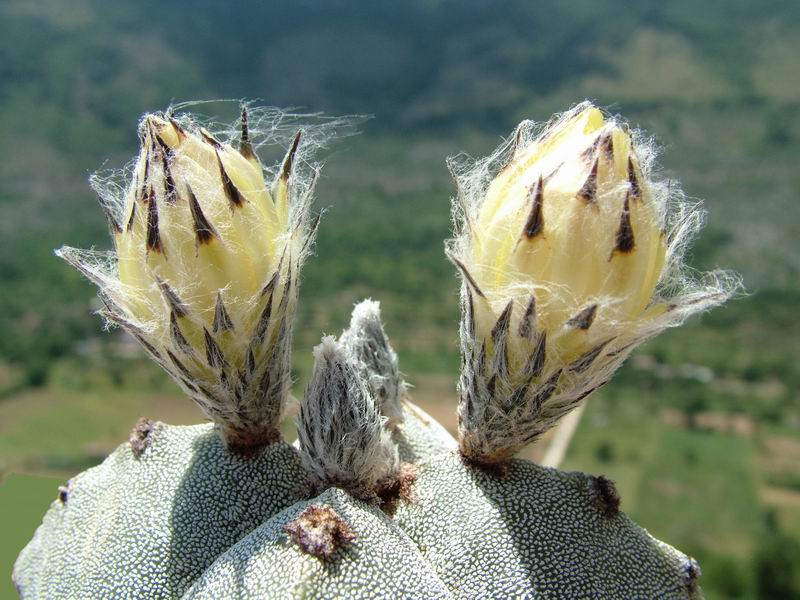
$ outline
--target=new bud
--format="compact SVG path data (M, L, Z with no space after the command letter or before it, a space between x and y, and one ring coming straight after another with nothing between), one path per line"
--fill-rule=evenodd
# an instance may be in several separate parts
M372 497L394 478L399 468L398 450L385 426L386 419L379 412L360 362L345 345L328 336L314 349L315 365L311 381L302 401L298 423L298 434L302 461L308 471L313 474L318 485L334 485L342 487L361 497Z
M342 333L341 341L362 364L374 398L382 414L388 418L388 426L393 427L402 422L403 412L401 401L407 394L407 387L399 368L399 360L391 345L382 325L379 301L365 300L354 307L349 328Z
M461 373L459 419L462 453L479 462L501 462L538 437L597 388L606 383L634 347L665 328L681 323L688 315L723 302L734 289L718 274L703 285L687 283L682 274L681 253L687 238L701 223L700 212L680 201L677 187L654 179L652 150L645 140L635 138L626 125L585 102L539 131L527 122L520 125L513 141L493 156L465 169L453 164L460 192L454 215L463 226L448 251L463 277L461 338L465 365Z

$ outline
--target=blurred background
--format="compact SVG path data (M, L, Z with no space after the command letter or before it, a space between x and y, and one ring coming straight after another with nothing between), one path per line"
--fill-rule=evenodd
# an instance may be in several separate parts
M180 424L203 420L197 408L119 332L105 333L93 310L94 287L51 253L59 245L110 247L105 220L86 181L91 170L122 166L137 151L136 121L145 110L164 109L172 100L242 98L333 114L372 114L358 135L339 142L330 150L316 199L326 211L315 254L304 272L295 348L296 396L300 396L311 367L311 348L324 332L339 333L354 302L369 296L382 301L385 322L417 401L451 428L455 427L458 280L443 254L453 188L443 159L460 151L485 156L524 118L541 120L588 97L660 138L666 172L682 181L688 196L707 199L709 224L690 255L693 266L740 271L750 294L641 347L609 386L591 398L561 467L607 475L618 483L623 509L651 533L699 559L708 598L800 598L800 197L800 3L780 0L494 2L471 0L224 2L212 1L0 0L0 478L0 593L14 597L9 575L14 558L32 534L60 482L97 463L123 440L139 415ZM202 106L204 113L234 120L236 103Z

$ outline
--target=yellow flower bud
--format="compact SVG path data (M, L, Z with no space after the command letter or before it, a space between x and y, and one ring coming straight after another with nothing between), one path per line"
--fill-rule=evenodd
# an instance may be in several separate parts
M129 181L116 192L101 187L101 200L108 213L116 249L105 266L94 255L64 247L58 253L100 286L107 320L128 330L217 425L229 446L241 450L258 447L279 438L278 428L291 383L289 359L299 271L314 233L307 220L314 176L305 177L294 169L303 150L298 132L270 184L252 147L247 110L243 108L238 149L195 124L189 116L146 115L139 124L141 148Z
M736 287L725 283L725 274L716 274L704 285L685 285L680 255L687 238L700 224L701 212L681 201L677 187L653 178L653 151L646 140L635 137L624 123L606 116L595 107L585 102L538 131L527 121L518 127L515 138L491 157L465 168L453 162L460 199L454 208L456 220L464 225L448 251L463 276L462 350L465 362L460 383L461 402L459 412L462 453L479 462L503 461L542 433L610 378L635 346L668 326L677 325L690 314L722 302Z

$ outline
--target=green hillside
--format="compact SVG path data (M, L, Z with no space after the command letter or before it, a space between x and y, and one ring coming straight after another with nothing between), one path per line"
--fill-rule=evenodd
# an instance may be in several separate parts
M93 287L51 254L58 245L109 247L106 224L86 181L91 171L122 166L136 150L135 123L141 113L187 99L260 98L264 104L374 117L330 149L318 191L318 207L326 210L316 249L304 272L296 345L296 395L301 395L311 364L310 349L323 332L339 333L353 303L368 295L382 302L387 326L418 400L454 427L458 284L441 243L450 233L449 201L454 190L443 159L463 150L478 157L491 151L523 118L542 120L588 97L653 133L663 145L662 164L691 197L705 198L710 219L690 258L697 268L725 267L742 273L748 294L722 309L658 338L641 349L606 390L592 398L564 467L608 474L619 483L625 510L656 535L699 558L709 598L800 598L800 530L800 247L800 78L800 4L775 0L734 0L651 2L421 0L246 2L185 1L7 0L0 2L0 415L0 472L66 477L102 459L141 414L177 423L198 421L203 417L158 370L136 353L119 333L105 334L92 311ZM226 102L202 105L204 113L233 120L239 105ZM0 496L22 487L10 476Z

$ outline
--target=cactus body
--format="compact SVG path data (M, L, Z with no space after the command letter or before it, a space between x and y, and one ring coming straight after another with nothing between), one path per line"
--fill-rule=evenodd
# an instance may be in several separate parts
M606 501L596 488L598 478L582 473L568 473L536 465L528 461L515 459L499 474L466 465L457 455L444 454L426 460L419 467L415 489L417 502L400 505L394 517L395 521L421 549L430 565L457 598L691 598L693 561L671 547L656 540Z
M272 444L252 458L231 454L210 425L182 427L153 423L142 445L142 426L129 444L122 444L104 463L70 480L65 501L55 500L36 534L17 560L14 577L22 598L297 598L435 598L694 597L695 564L688 557L651 537L621 513L608 515L589 475L546 469L523 460L514 460L506 473L491 473L469 465L454 451L455 442L431 416L405 401L401 426L395 434L405 460L413 459L417 472L412 501L401 501L390 516L334 487L307 499L306 477L296 449L284 443ZM346 523L355 536L327 559L307 553L283 528L310 506L330 506Z
M339 488L331 488L316 498L296 504L264 524L220 557L184 596L185 600L217 600L223 598L305 598L312 599L351 598L357 600L376 598L423 598L433 600L453 598L447 588L430 567L417 547L400 528L378 509L355 499ZM328 560L319 560L306 553L299 545L288 540L284 528L311 506L323 506L334 510L352 531L353 541L337 548Z
M65 501L55 500L35 536L19 557L14 578L23 598L72 598L179 597L216 557L257 526L298 501L298 486L305 476L295 450L285 443L272 444L255 458L239 458L226 451L221 440L210 425L179 427L154 424L146 447L137 455L130 444L123 444L100 465L73 478L68 485Z

